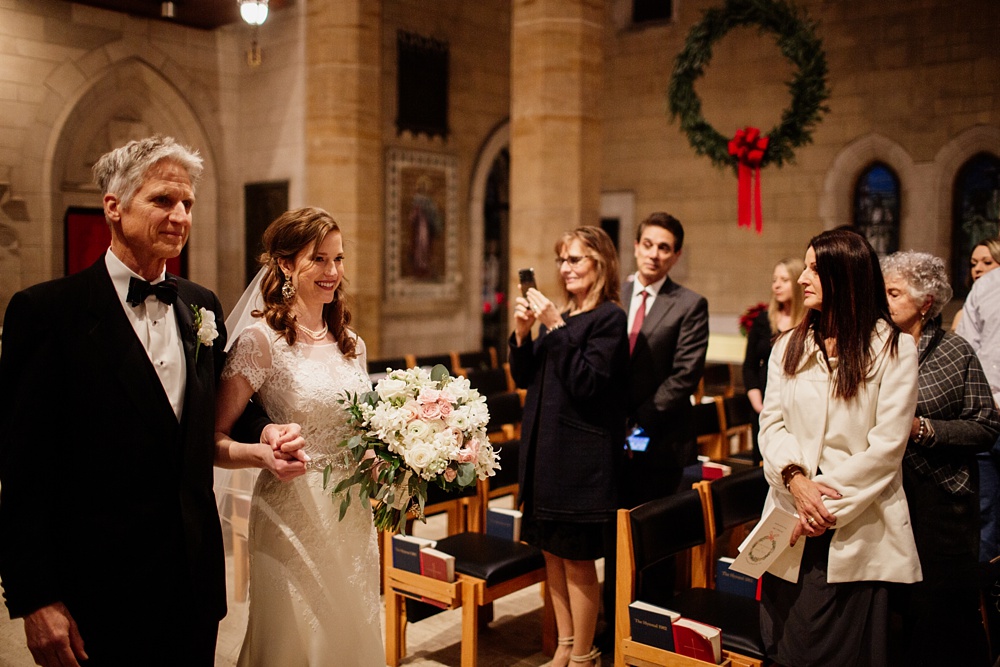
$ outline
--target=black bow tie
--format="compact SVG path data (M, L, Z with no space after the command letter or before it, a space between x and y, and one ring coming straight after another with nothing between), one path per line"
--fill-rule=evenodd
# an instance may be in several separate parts
M169 277L158 283L154 284L131 276L129 283L129 287L126 300L133 307L143 303L148 296L152 295L160 301L169 305L174 304L177 298L178 286L175 278Z

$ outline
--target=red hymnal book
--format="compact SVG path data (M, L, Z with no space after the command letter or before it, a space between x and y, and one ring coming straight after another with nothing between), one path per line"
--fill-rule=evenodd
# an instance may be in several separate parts
M456 560L453 556L429 547L426 547L420 550L421 575L450 583L454 581L455 575L454 565ZM421 595L421 601L442 608L448 608L445 604Z
M681 617L672 623L674 638L675 652L693 658L714 664L722 663L721 632L719 628Z

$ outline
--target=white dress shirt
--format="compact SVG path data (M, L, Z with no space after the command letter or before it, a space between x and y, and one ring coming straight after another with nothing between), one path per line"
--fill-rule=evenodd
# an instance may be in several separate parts
M646 311L644 315L648 314L659 292L667 278L666 276L648 286L644 287L640 281L638 273L636 273L634 279L631 283L633 287L628 309L628 327L627 331L631 331L638 307L641 302L641 295L644 290L648 295L646 299Z
M117 294L124 310L157 373L166 395L178 420L182 417L186 374L186 365L183 345L173 305L168 305L151 296L137 306L130 306L127 301L130 277L143 278L130 269L109 249L105 255L106 265ZM165 279L165 270L157 279L150 282L157 283Z
M995 400L1000 404L1000 270L993 270L983 275L975 281L963 307L963 312L956 333L966 339L976 352L990 385Z

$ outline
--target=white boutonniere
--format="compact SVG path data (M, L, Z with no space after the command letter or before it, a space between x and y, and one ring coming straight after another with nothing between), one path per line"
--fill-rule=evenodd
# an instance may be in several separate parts
M191 308L194 315L194 321L196 336L196 342L195 361L197 364L198 354L202 345L210 347L219 334L216 324L216 315L214 311L191 304Z

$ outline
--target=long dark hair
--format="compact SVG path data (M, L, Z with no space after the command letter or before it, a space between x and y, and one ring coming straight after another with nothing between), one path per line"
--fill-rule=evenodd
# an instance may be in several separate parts
M810 309L792 334L783 359L783 371L790 376L795 376L802 357L806 340L811 335L825 357L826 349L824 339L831 338L836 341L838 361L834 382L834 396L847 400L857 397L859 388L875 363L870 339L879 320L884 320L890 329L888 345L890 355L896 355L899 331L892 320L889 312L883 279L877 255L866 239L855 232L843 229L825 231L808 242L816 254L816 271L819 277L822 291L821 311Z
M262 241L265 250L260 257L260 263L269 269L261 281L261 289L265 310L252 312L255 317L262 316L271 328L282 335L289 345L294 345L297 338L296 320L291 308L292 303L285 300L282 295L282 287L286 280L277 260L286 260L294 263L295 259L302 250L309 247L316 251L328 233L340 233L340 229L329 213L320 208L306 207L284 213L271 223L263 234ZM323 306L323 316L341 351L348 359L356 356L356 340L348 325L352 318L346 299L345 285L347 281L342 278L335 292L333 301Z

